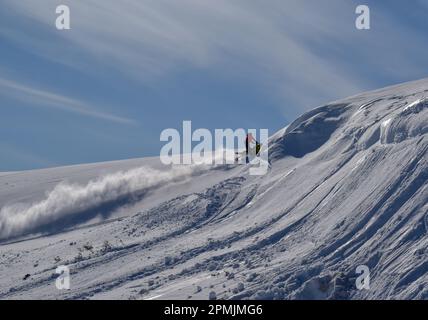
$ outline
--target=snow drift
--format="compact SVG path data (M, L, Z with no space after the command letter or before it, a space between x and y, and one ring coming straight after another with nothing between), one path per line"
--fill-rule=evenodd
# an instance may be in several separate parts
M428 99L419 99L405 106L403 110L396 115L382 122L381 131L381 140L383 144L393 143L397 143L407 139L428 133Z
M122 219L53 235L2 245L0 298L81 299L206 299L214 295L220 299L428 299L428 114L425 96L428 92L428 78L361 94L311 110L271 137L269 143L271 166L265 176L251 176L247 166L223 167L206 171L217 178L207 182L205 174L195 178L191 168L177 169L174 174L160 170L148 173L143 170L125 171L95 180L85 185L60 185L53 189L44 200L25 207L8 206L2 209L0 234L4 237L33 232L36 228L62 225L56 218L95 214L103 205L125 207L131 197L138 197L148 190L158 195L160 202L143 210L132 210ZM68 265L72 271L72 291L52 291L52 276L58 263ZM155 186L188 177L196 185L174 196L166 195ZM369 270L370 276L369 288L360 289L356 284L361 268ZM13 195L13 175L0 176L0 187ZM52 172L45 171L46 180L53 176Z

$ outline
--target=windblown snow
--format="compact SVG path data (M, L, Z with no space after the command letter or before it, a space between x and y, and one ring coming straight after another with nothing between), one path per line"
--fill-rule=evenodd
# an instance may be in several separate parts
M68 220L76 220L76 216L80 216L80 220L94 213L108 214L117 203L125 200L126 202L135 201L145 193L163 184L184 180L193 174L203 170L200 166L179 166L171 169L162 171L153 169L149 167L141 167L109 174L90 181L86 185L72 184L61 181L52 191L48 192L44 200L26 205L21 203L3 207L0 212L0 239L14 237L34 232L38 230L42 231L44 227L58 227L58 223Z
M246 165L234 165L210 167L199 165L167 167L154 158L0 174L0 299L210 299L338 299L428 299L428 168L427 164L428 132L428 78L362 94L310 110L269 139L270 169L265 176L251 176ZM58 290L55 285L56 268L61 265L69 266L71 273L70 290ZM358 286L361 265L368 268L370 277L364 289Z

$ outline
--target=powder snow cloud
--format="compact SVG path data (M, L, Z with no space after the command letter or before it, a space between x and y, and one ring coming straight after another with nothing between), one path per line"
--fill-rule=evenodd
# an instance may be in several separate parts
M137 193L143 193L166 184L185 180L193 175L203 173L209 167L201 165L190 165L186 166L174 166L169 170L159 171L146 166L106 175L90 181L86 185L74 184L63 182L57 185L54 189L47 193L45 198L41 201L29 204L20 203L4 207L0 211L0 240L38 232L41 228L50 225L54 227L57 222L91 210L95 210L103 204L116 201L124 197L131 197Z

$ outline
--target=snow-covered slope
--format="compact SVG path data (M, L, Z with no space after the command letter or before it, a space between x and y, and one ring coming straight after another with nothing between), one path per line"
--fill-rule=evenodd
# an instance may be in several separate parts
M428 168L427 163L428 133L428 80L420 80L359 95L331 103L306 113L270 139L271 168L265 176L250 176L246 166L206 168L199 166L167 168L159 164L157 159L143 159L24 172L0 174L0 298L90 299L208 299L209 295L222 299L428 299ZM55 268L65 264L71 269L71 290L57 290L55 286ZM357 290L357 269L362 264L370 270L370 289Z

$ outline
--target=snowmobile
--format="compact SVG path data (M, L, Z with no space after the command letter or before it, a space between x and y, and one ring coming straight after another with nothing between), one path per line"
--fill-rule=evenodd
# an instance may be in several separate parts
M256 141L256 146L253 148L249 148L248 152L248 156L255 156L258 157L261 149L263 145L257 142ZM246 157L247 157L247 153L246 150L244 150L240 152L235 152L235 163L237 163L242 159Z

